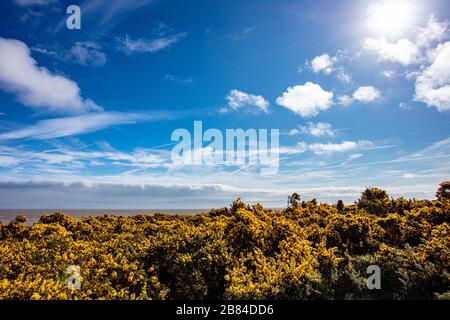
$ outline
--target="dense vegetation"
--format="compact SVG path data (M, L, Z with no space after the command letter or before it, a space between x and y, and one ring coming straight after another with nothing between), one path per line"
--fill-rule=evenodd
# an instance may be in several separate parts
M28 227L23 216L7 224L0 224L0 299L285 299L450 299L449 263L450 259L450 181L442 184L437 194L438 200L391 199L383 190L374 188L365 190L354 205L345 205L339 200L336 205L318 204L315 200L303 202L297 193L289 197L289 206L283 210L264 209L261 205L248 205L237 199L230 207L190 216L177 216L157 214L128 217L105 216L76 219L57 213L43 216L38 223ZM370 290L366 287L367 265L379 265L381 270L382 290ZM69 289L66 283L66 267L74 264L81 268L81 290Z

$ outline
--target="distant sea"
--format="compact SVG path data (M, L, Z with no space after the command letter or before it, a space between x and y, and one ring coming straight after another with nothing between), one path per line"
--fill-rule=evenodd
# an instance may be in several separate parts
M140 214L152 214L156 213L169 214L193 214L207 212L211 209L122 209L118 210L112 209L0 209L0 221L3 223L8 223L16 217L20 215L26 216L27 220L26 224L30 225L39 221L40 217L46 214L51 214L56 212L60 212L72 217L77 218L92 216L114 215L115 216L132 216Z

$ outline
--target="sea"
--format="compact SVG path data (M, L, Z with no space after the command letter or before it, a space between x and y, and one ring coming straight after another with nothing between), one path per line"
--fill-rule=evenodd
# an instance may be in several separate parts
M26 225L31 225L39 221L40 217L46 214L51 214L56 212L60 212L75 218L79 218L93 216L102 216L106 215L123 216L132 216L142 214L153 214L157 213L166 214L182 215L189 214L195 214L209 211L211 209L118 209L120 210L114 209L0 209L0 222L4 223L8 223L16 217L22 215L27 217Z

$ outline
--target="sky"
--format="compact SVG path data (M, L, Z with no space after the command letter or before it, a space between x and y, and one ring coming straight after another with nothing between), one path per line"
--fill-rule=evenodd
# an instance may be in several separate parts
M439 183L450 177L450 33L449 29L450 3L445 0L338 0L334 1L266 0L229 1L103 0L8 0L0 2L0 208L65 208L146 209L208 208L226 206L238 197L251 203L258 202L271 207L284 207L289 193L298 192L304 198L334 203L339 199L352 204L366 187L381 187L394 197L433 198ZM194 121L202 121L203 129L279 129L279 165L276 174L262 175L259 165L241 165L174 163L170 155L177 142L172 141L172 133L180 127L194 133ZM81 29L67 29L67 6L74 4L81 8ZM197 151L206 150L208 143L204 142Z

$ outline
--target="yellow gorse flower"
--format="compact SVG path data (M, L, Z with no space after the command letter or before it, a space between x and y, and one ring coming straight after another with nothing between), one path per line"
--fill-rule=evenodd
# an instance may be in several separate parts
M372 192L365 192L363 201L343 208L315 202L295 202L285 210L268 210L259 205L251 206L236 200L230 208L224 208L197 215L178 216L157 214L128 217L105 216L76 219L59 213L43 216L39 222L30 226L24 225L23 218L0 226L0 299L315 299L432 298L449 296L450 236L450 204L448 200L424 201L400 199L371 199L384 193L378 189ZM368 291L365 284L367 265L377 264L382 272L383 290ZM68 288L66 271L69 266L78 266L80 271L72 281L80 281L80 288Z

